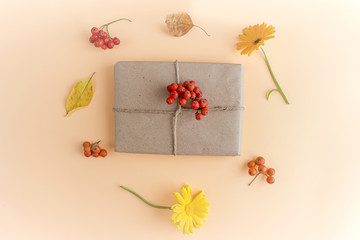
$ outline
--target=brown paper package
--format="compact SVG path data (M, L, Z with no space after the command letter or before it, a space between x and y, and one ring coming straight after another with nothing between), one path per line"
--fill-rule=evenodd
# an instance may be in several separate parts
M222 155L233 156L240 155L243 112L243 66L238 64L177 62L117 62L114 68L114 87L115 143L115 152L137 153L195 155ZM166 100L169 95L166 87L177 80L177 73L180 83L193 80L203 93L203 97L209 101L209 115L200 120L195 119L195 110L182 108L175 121L175 112L179 107L177 98L172 105L167 105ZM186 107L190 106L189 102Z

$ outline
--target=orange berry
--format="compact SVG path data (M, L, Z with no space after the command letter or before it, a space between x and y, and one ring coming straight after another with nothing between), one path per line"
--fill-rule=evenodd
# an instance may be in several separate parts
M259 165L258 168L259 173L265 173L267 171L267 167L264 165Z
M92 152L92 156L97 158L99 155L99 153Z
M97 155L100 151L100 149L99 145L95 144L97 145L94 145L91 149L91 150L93 153L97 153Z
M269 184L273 184L275 182L275 178L272 176L268 176L266 179L266 180Z
M84 149L86 146L89 146L89 148L91 144L89 143L91 142L85 141L83 144Z
M100 153L98 154L102 157L108 156L107 155L107 151L105 149L101 149Z
M253 161L248 162L248 166L249 168L254 167L255 167L256 164L255 161L251 160Z
M267 170L267 174L270 176L273 176L275 173L275 169L274 168L270 168Z
M257 171L255 167L251 167L251 169L250 167L248 171L249 175L253 176L257 174Z
M84 146L84 152L88 152L91 153L91 150L90 146Z
M92 155L91 152L84 152L84 154L86 157L90 157Z
M259 165L265 165L265 159L263 157L259 156L258 156L255 161L256 164Z

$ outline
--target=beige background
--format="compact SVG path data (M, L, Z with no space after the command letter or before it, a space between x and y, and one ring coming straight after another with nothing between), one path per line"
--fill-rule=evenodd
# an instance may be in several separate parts
M358 1L345 0L303 1L276 0L250 1L225 0L141 1L23 1L0 1L1 44L0 49L1 154L0 159L0 240L42 239L96 240L101 239L341 239L359 239L360 204L359 101L360 5ZM113 66L116 61L175 61L186 61L240 63L245 66L245 106L243 132L242 157L167 156L114 153L113 88ZM118 186L123 184L139 192L151 202L166 205L175 204L172 191L178 191L186 183L191 184L195 192L203 188L211 203L210 216L202 228L189 237L185 237L170 223L171 211L150 208ZM244 27L263 22L271 24L276 28L276 38L265 43L265 47L276 75L291 103L286 105L280 95L275 93L268 102L264 94L274 86L260 51L250 57L241 55L235 49L238 35ZM96 71L94 98L90 105L65 118L65 100L75 83ZM133 23L123 22L111 26L110 31L121 39L121 45L111 50L103 51L94 47L88 42L90 28L123 17L131 18ZM167 35L164 23L166 14L186 10L192 17L194 22L207 30L212 36L208 37L198 29L193 29L183 38L175 38ZM267 185L262 177L248 187L251 178L247 173L246 163L261 154L277 172L275 185ZM102 146L110 151L106 159L83 158L81 145L84 140L94 141L103 140Z

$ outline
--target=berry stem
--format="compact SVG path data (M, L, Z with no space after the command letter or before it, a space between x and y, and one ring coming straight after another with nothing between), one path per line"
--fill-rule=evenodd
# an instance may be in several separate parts
M270 94L274 91L279 91L282 95L284 99L287 104L290 104L285 94L281 88L278 82L275 77L271 67L269 61L265 52L262 46L260 46L260 48L262 51L265 57L266 62L271 75L277 87L277 89L274 89L269 92L267 96L267 99L269 99Z
M101 26L100 28L102 28L109 25L122 20L126 20L130 22L132 22L132 21L126 18L120 18L122 19L118 19L108 23Z
M257 174L253 179L248 185L250 186L253 182L261 173L257 173Z
M91 148L95 145L99 144L101 141L101 140L98 141L90 145Z
M105 26L107 34L110 41L112 40L112 39L109 33L108 26L107 24L106 27Z
M133 194L140 199L145 203L152 207L157 208L163 209L167 209L172 210L171 207L165 206L161 206L152 204L146 200L138 194L135 192L122 185L120 187L129 192Z

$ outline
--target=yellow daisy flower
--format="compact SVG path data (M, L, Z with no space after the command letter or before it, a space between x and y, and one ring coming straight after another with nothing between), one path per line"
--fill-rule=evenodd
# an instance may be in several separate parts
M237 50L242 50L241 54L244 55L248 54L248 56L250 56L254 50L258 50L260 46L266 44L263 42L269 39L274 38L275 29L272 25L266 26L268 25L264 23L260 25L259 24L243 29L243 34L241 35L240 33L239 38L244 41L237 43Z
M188 234L194 232L193 225L198 229L202 225L209 213L209 208L208 210L209 203L205 202L207 200L207 196L203 195L203 191L199 192L193 199L190 186L187 185L181 189L181 194L174 192L175 197L179 203L172 206L171 209L175 212L172 216L172 223L176 225L177 230L183 228L183 234Z
M175 197L179 203L172 206L161 206L153 204L149 202L142 197L137 193L130 189L122 185L120 187L136 196L151 207L163 209L173 210L175 212L172 216L172 223L177 225L177 230L183 228L183 234L193 233L193 228L194 226L198 228L202 225L209 213L208 207L210 204L206 202L207 196L203 195L203 191L199 192L193 199L191 191L189 184L182 188L181 194L174 192Z

